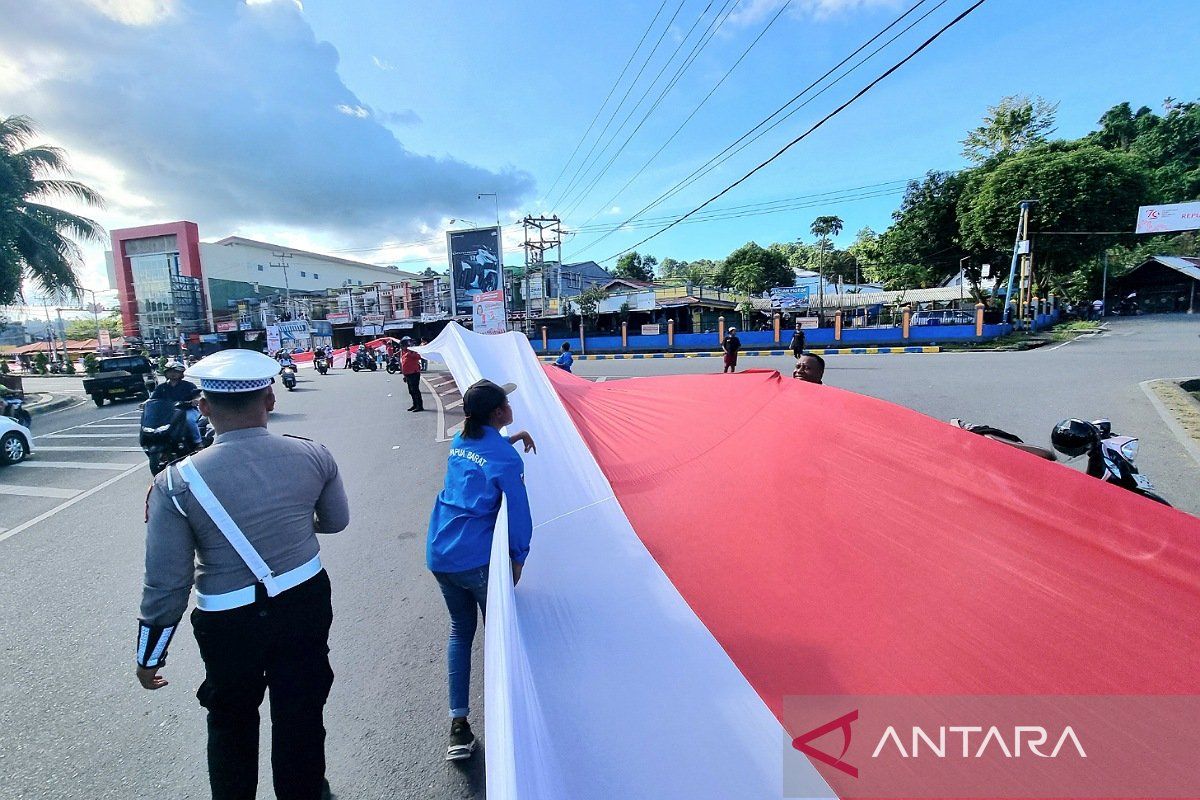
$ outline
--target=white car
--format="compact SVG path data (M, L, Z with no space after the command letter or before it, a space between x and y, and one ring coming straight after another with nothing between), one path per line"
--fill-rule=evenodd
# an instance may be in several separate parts
M22 461L32 452L33 436L30 430L8 417L0 416L0 464L14 464Z

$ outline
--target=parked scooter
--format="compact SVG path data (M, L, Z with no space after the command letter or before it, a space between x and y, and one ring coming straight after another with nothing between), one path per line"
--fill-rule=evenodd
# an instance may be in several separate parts
M1139 449L1137 438L1113 435L1110 420L1102 419L1089 422L1076 419L1067 419L1056 425L1052 433L1051 440L1055 449L1070 458L1088 454L1087 474L1116 485L1165 505L1171 504L1158 494L1149 479L1139 473L1134 463Z
M147 456L152 474L158 474L168 464L196 451L186 424L188 404L164 399L149 399L142 404L139 443ZM198 421L203 448L211 444L215 433L202 415Z
M289 391L294 390L297 382L296 375L296 367L290 364L283 367L281 371L281 377L284 387Z
M29 411L23 407L24 403L24 399L14 395L8 395L0 399L2 406L0 409L0 416L10 417L19 424L26 428L31 428L31 415Z

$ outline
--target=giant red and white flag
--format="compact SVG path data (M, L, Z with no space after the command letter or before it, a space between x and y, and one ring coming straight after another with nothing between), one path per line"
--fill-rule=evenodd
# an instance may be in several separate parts
M614 798L779 798L785 796L836 796L825 776L789 743L804 731L788 730L785 698L822 695L1197 695L1200 647L1200 520L1078 473L897 406L841 390L781 378L776 372L654 377L595 383L540 364L522 335L478 336L452 324L424 352L445 361L460 388L481 378L514 383L515 428L530 430L539 448L524 461L536 529L520 588L513 591L504 536L495 537L485 641L485 706L488 797L508 800Z

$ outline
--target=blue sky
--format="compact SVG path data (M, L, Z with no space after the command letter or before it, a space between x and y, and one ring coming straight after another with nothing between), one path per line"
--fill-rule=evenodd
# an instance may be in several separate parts
M468 1L266 0L66 0L12 7L0 36L0 114L27 113L39 121L47 138L69 148L79 173L110 197L99 221L112 228L185 217L199 222L204 239L235 233L412 267L442 266L441 232L452 217L486 224L494 218L492 201L475 193L498 192L502 221L566 209L549 190L658 7L659 0L525 4ZM712 208L746 205L875 185L962 166L959 139L1004 94L1031 94L1059 102L1059 134L1081 136L1107 108L1124 100L1158 109L1166 96L1192 100L1200 58L1192 2L1054 1L990 0L909 64ZM733 11L592 191L581 194L566 227L618 223L731 142L914 3L885 0L794 0L696 117L627 190L608 200L648 159L784 4L777 0L729 0ZM720 258L743 243L796 239L817 214L839 214L846 222L843 245L865 224L882 231L900 198L898 192L861 200L817 200L808 208L679 226L641 248L661 258ZM646 216L658 217L690 210L822 117L971 3L949 0L923 23L766 136ZM686 55L725 0L670 0L615 95L619 97L661 30L667 33L628 102L636 99L682 39ZM599 233L584 231L570 237L564 256L603 259L636 242L652 230L619 231L589 248ZM102 282L102 248L90 248L85 278ZM507 261L520 261L519 236L506 236ZM910 19L937 5L929 0ZM708 8L691 37L688 28Z

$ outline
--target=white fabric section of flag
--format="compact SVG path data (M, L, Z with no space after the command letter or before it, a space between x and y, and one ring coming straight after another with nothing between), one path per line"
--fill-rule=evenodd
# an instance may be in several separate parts
M812 775L807 797L833 797L832 791L802 755L792 750L782 727L645 549L547 378L527 339L517 332L483 337L452 323L421 354L443 360L462 390L481 378L518 385L509 398L515 412L514 428L531 432L539 452L523 456L534 524L530 554L518 590L512 587L504 514L493 542L485 636L485 711L488 797L492 800L608 800L616 797L765 799L781 797L785 758L790 775Z

